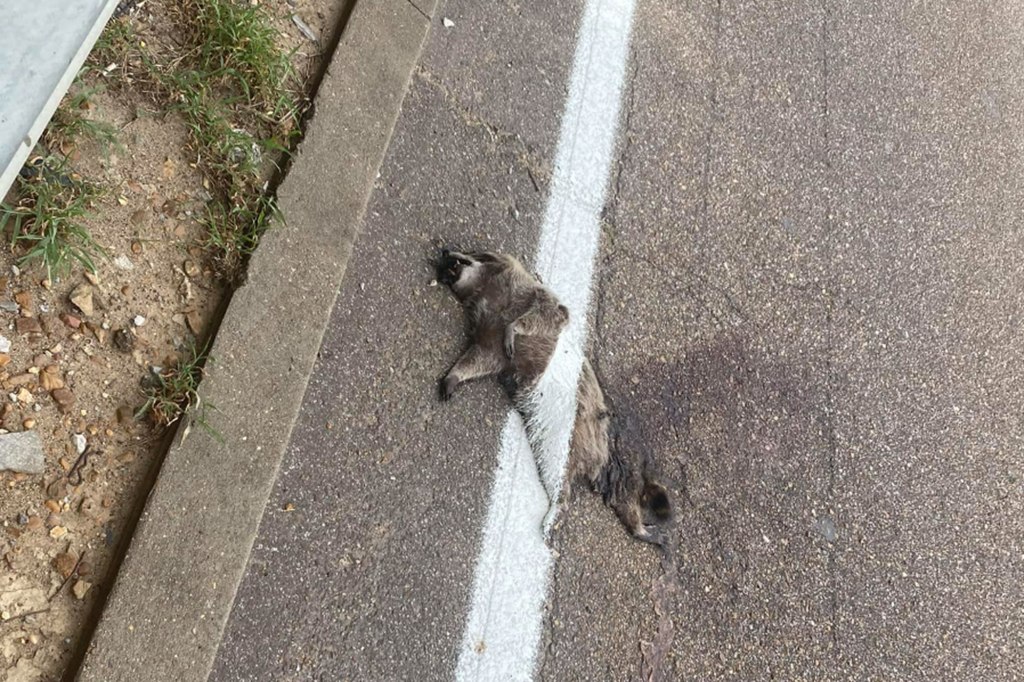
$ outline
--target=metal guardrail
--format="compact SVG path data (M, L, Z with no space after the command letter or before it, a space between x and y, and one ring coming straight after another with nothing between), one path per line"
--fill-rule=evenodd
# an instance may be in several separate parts
M118 0L0 0L0 132L0 199L6 194L80 68L107 21L118 5Z

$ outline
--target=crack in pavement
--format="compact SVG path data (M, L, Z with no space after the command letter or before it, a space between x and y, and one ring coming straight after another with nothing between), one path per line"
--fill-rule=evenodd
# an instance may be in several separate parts
M437 76L421 65L417 65L414 75L423 82L442 94L452 111L456 113L469 128L482 128L489 134L494 149L504 146L512 147L515 151L515 159L527 174L536 192L540 193L549 184L552 171L538 153L534 152L518 133L508 131L478 115L473 109L462 102L454 92Z

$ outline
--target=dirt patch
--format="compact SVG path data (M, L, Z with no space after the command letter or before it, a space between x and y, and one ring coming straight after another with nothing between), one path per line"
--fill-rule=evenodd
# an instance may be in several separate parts
M165 443L167 428L138 415L155 374L174 366L206 339L230 287L211 252L206 217L214 191L184 116L155 104L152 93L132 83L129 70L115 61L109 69L86 72L74 88L90 88L87 118L117 132L114 145L103 136L53 137L41 154L67 157L63 171L92 179L105 189L81 223L106 255L96 255L94 274L79 265L58 276L36 263L25 263L23 245L0 253L0 425L5 433L35 430L45 446L44 474L0 472L0 669L8 681L60 679L79 648L84 627L113 576L117 549L135 516ZM289 55L300 83L308 88L348 2L341 0L261 1L281 46ZM174 35L173 0L148 2L125 1L107 31L129 28L134 41ZM205 420L216 430L216 413L208 413ZM262 172L268 180L274 168L269 163Z

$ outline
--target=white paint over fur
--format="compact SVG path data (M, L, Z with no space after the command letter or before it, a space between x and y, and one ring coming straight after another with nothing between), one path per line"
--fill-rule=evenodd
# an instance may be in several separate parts
M531 680L536 664L552 558L541 531L552 525L558 506L549 509L549 498L557 500L563 484L576 408L576 392L581 370L594 262L598 246L600 217L614 151L622 88L624 83L634 0L587 0L583 13L557 151L551 189L535 262L536 271L570 311L570 320L559 341L554 356L533 394L529 396L531 420L525 428L519 415L512 411L502 432L498 460L466 624L455 675L457 681Z

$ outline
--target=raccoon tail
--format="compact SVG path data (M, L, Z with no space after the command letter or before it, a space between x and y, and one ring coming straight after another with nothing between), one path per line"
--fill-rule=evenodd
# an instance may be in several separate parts
M628 531L639 540L660 546L665 546L667 539L664 526L672 517L672 508L669 495L665 487L623 458L617 448L613 448L607 462L600 475L596 486L607 505L611 507Z

